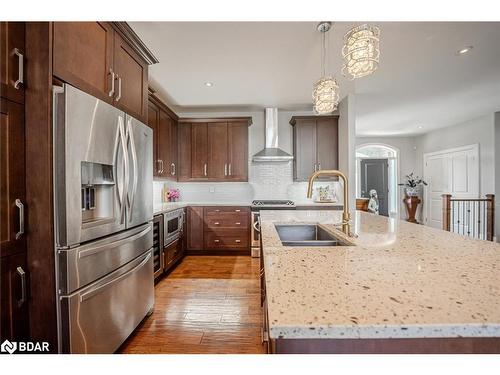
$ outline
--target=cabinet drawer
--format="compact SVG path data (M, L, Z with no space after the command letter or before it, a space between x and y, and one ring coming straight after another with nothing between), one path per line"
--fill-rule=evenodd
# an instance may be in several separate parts
M205 229L220 228L243 229L248 229L249 222L249 218L247 214L238 214L230 213L228 214L212 215L205 217Z
M208 216L222 214L231 214L229 213L243 215L247 214L251 211L248 207L230 206L212 206L210 207L205 207L205 215Z
M183 255L182 248L182 242L180 239L175 241L169 245L164 249L165 265L168 267L175 261Z
M244 249L249 247L248 232L246 231L236 232L232 232L227 235L219 235L213 232L205 232L205 249Z

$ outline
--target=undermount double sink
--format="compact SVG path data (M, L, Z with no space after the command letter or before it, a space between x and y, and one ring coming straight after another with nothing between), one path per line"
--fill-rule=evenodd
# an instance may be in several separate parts
M300 247L323 246L321 247L342 246L350 246L351 244L337 237L318 224L274 224L283 246Z

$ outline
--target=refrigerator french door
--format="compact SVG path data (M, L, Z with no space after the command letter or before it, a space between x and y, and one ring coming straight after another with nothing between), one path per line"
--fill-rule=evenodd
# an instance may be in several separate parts
M115 351L152 308L154 301L154 284L151 251L153 245L152 222L152 140L153 134L150 128L116 108L65 83L62 87L54 87L54 158L56 241L56 264L58 309L59 351L71 353L107 353Z

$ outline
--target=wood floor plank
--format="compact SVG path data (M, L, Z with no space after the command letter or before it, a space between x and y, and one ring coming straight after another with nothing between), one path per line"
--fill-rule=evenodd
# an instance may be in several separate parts
M153 314L144 320L133 335L122 346L118 352L124 353L205 354L203 353L248 354L265 353L261 341L261 316L259 276L259 260L246 256L187 256L171 274L161 280L155 287L155 305Z

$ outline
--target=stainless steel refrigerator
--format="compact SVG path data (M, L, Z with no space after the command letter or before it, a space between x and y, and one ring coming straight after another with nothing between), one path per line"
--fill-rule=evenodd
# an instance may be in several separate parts
M152 222L152 183L153 133L149 127L109 104L68 85L54 87L54 141L56 256L56 274L57 286L59 351L65 353L112 353L118 348L148 313L152 311L154 300L154 284L152 250L153 243Z

